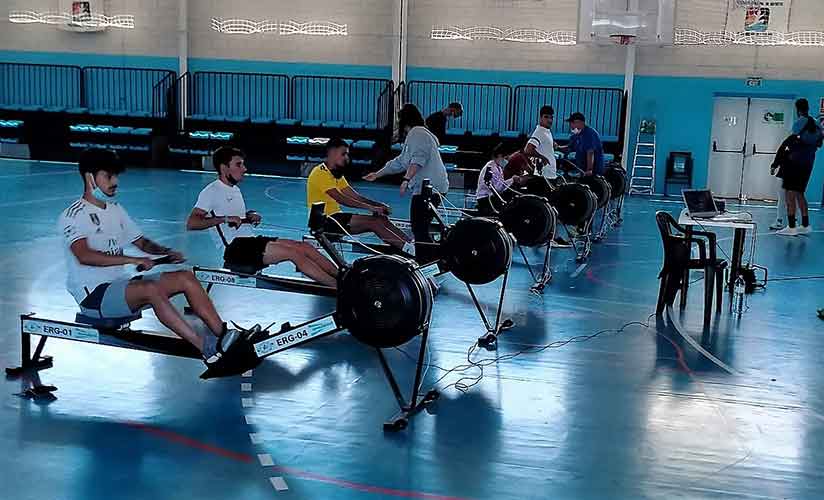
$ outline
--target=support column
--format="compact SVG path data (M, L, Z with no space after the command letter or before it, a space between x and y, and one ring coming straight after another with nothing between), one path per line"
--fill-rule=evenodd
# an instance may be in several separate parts
M188 0L179 0L178 10L177 37L178 45L178 76L181 76L188 72ZM178 128L183 129L183 119L187 113L187 97L186 78L181 81L181 86L178 90L180 99L178 105L179 105Z
M633 92L636 63L636 55L637 47L631 44L626 47L627 51L626 55L625 72L624 89L627 99L626 112L624 126L622 161L623 166L628 173L631 173L631 159L629 158L630 142L633 136L631 130L632 112Z
M408 13L410 0L395 0L394 16L395 20L393 24L394 31L391 39L393 44L392 55L392 79L396 89L400 82L406 82L408 25Z
M626 47L627 49L625 67L625 72L624 89L627 99L626 115L624 125L624 130L622 158L622 164L625 170L631 175L631 159L629 158L630 144L633 136L631 130L632 112L633 92L636 64L636 46L632 43ZM639 12L640 0L629 0L627 7L630 12ZM658 21L660 26L660 13L659 11Z

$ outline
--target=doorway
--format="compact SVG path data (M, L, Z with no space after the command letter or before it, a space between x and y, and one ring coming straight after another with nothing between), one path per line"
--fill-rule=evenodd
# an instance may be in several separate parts
M780 145L790 133L794 117L794 103L792 99L778 99L735 97L717 97L714 104L708 186L716 196L744 201L751 199L775 201L781 181L770 174L770 166Z

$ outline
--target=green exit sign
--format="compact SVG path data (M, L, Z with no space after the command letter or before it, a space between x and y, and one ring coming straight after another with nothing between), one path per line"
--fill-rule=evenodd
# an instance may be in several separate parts
M746 81L746 85L749 87L761 87L763 80L761 77L748 77Z

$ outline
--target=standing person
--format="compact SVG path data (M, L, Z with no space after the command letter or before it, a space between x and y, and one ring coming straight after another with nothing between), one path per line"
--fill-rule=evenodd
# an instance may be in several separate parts
M596 130L586 125L585 117L581 112L576 112L571 114L566 121L570 124L572 136L570 147L576 154L575 162L579 169L587 176L598 175L603 175L605 169L602 142L598 133Z
M787 168L783 169L783 187L786 191L786 198L788 218L788 226L775 234L791 236L811 233L807 201L805 194L812 172L817 149L821 147L823 135L821 125L809 115L809 102L803 98L796 101L796 109L798 118L793 126L793 134L798 136L799 140L797 144L790 153L790 163ZM801 210L802 218L801 227L796 227L796 206Z
M768 226L770 230L780 230L784 228L788 216L787 212L786 191L783 186L779 186L777 193L776 214L776 218L772 225Z
M411 191L410 212L410 221L415 243L416 258L423 263L437 259L437 253L432 247L433 240L430 235L429 228L434 216L429 210L424 197L420 195L423 179L429 179L436 195L431 201L437 207L440 203L440 196L445 196L449 188L447 172L440 155L438 139L426 128L422 115L414 104L405 104L399 112L399 130L406 138L400 155L386 163L379 171L368 174L364 179L371 182L388 175L403 173L403 178L400 188L400 196Z
M410 242L409 237L389 220L390 207L383 203L366 198L352 188L345 177L344 172L349 163L348 144L340 138L331 138L326 145L327 152L325 162L313 168L307 180L307 204L310 209L315 202L324 202L327 219L325 231L329 233L340 233L344 231L354 235L370 232L375 234L384 242L414 257L414 246ZM341 210L341 206L368 210L373 213L369 215L348 213Z
M548 105L543 105L539 111L539 122L529 139L521 154L517 154L510 156L510 164L514 161L518 163L518 168L522 170L523 159L537 158L541 166L540 174L549 182L550 186L556 186L558 181L557 170L557 161L555 155L555 149L556 145L551 130L554 120L554 109ZM553 247L564 248L573 246L560 236L556 236L552 243Z
M791 135L781 143L778 149L770 169L770 174L776 177L782 182L783 172L790 159L790 151L797 141L797 136ZM776 217L775 221L768 229L777 231L784 228L787 220L786 192L782 185L779 185L777 192Z
M457 119L461 117L463 113L462 103L457 102L452 102L445 108L443 110L437 111L428 116L425 122L427 128L437 137L440 144L443 144L446 139L446 135L447 123L449 118Z
M541 173L544 177L554 183L557 178L557 169L555 153L555 143L551 130L554 120L554 110L550 105L545 105L540 108L539 115L539 122L528 140L523 152L527 158L538 158L542 166Z
M128 264L138 265L148 271L155 265L152 259L124 255L124 247L131 245L148 254L170 256L175 263L185 261L182 255L147 238L121 205L114 201L119 184L119 176L125 169L117 154L111 150L90 149L82 152L79 163L79 171L84 183L83 196L62 212L57 226L65 238L68 265L67 288L77 302L83 315L104 319L128 317L149 306L163 325L199 350L207 366L218 368L229 350L239 337L240 331L227 328L215 309L213 304L191 271L174 271L151 276L134 276L123 267ZM189 305L210 330L211 334L201 337L170 302L170 298L181 293L185 295Z
M255 236L250 224L257 225L263 220L257 212L247 210L242 193L238 186L246 172L244 153L237 148L221 147L213 153L213 163L220 176L201 191L186 224L187 230L210 230L216 246L222 251L227 268L243 268L255 273L271 265L285 261L293 262L298 271L324 285L335 288L337 284L338 267L308 243L288 239L260 236Z

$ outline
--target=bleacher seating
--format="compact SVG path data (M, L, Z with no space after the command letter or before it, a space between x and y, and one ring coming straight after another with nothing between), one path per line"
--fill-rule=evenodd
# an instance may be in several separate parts
M153 69L58 66L0 63L0 120L32 120L32 125L50 145L65 136L65 148L93 144L145 151L156 133L169 136L169 151L174 155L201 156L222 144L233 144L249 150L273 151L290 161L314 161L322 157L323 138L338 136L350 139L353 164L372 164L401 149L390 142L395 111L405 102L416 103L425 116L453 101L463 102L463 117L449 121L446 142L440 149L445 161L460 168L481 168L492 145L502 140L513 149L520 147L536 124L539 106L550 103L556 111L553 135L560 143L568 139L568 125L561 119L574 110L584 112L590 125L600 132L608 153L618 152L624 102L622 90L493 84L414 81L397 86L385 79L208 72L187 73L178 77L171 71ZM45 83L36 89L19 90L17 83L34 79ZM21 141L22 133L12 134L0 125L0 138ZM179 109L187 109L181 130L176 116ZM59 114L60 119L46 119L44 113Z

